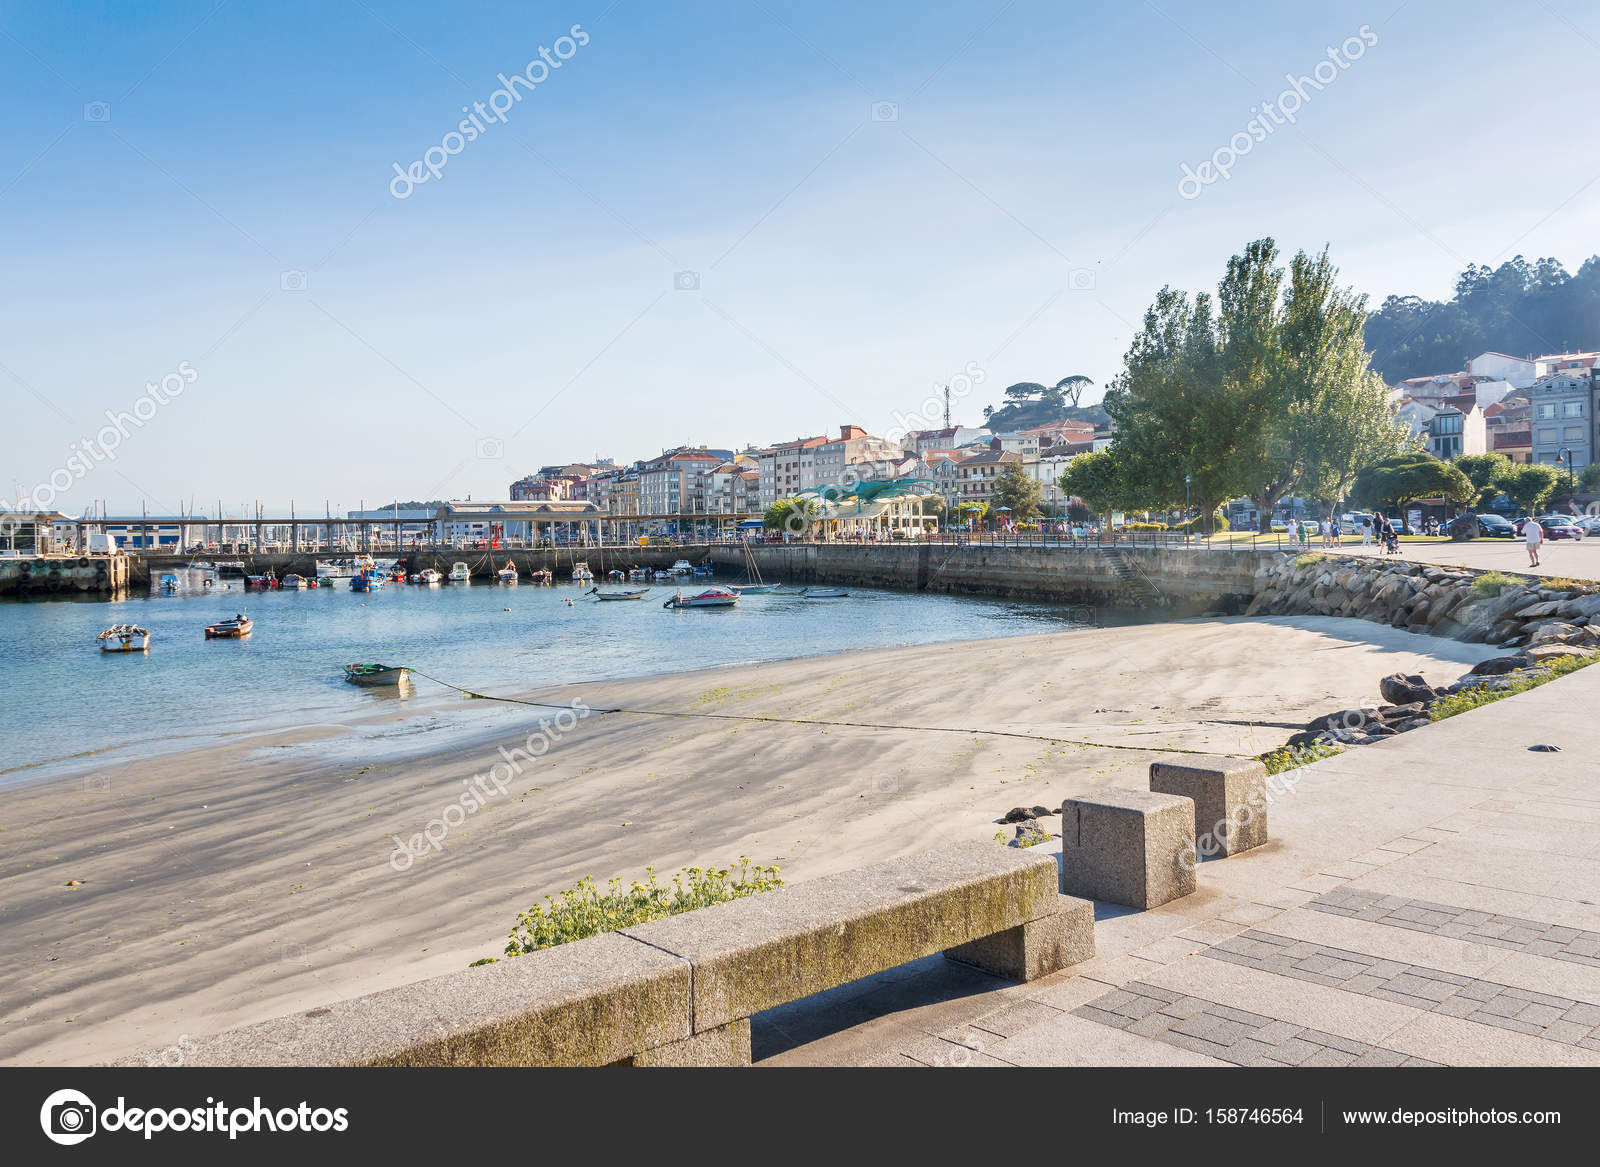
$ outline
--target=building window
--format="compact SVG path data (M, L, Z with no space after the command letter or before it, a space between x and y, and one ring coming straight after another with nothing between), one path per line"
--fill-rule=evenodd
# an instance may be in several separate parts
M1562 416L1568 418L1583 416L1583 402L1580 400L1575 400L1562 403Z
M1551 403L1549 404L1542 404L1538 406L1537 417L1542 420L1547 419L1551 419L1555 417L1555 405Z

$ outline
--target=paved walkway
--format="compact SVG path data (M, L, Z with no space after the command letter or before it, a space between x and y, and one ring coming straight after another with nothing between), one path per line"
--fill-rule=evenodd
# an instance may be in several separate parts
M1401 559L1484 569L1496 569L1510 573L1537 574L1600 581L1600 537L1578 541L1547 541L1541 553L1542 566L1530 569L1524 543L1519 539L1479 539L1468 542L1437 541L1401 543ZM1350 555L1382 555L1382 548L1376 545L1362 547L1359 537L1347 537L1338 548L1325 550L1315 538L1308 549L1313 552Z
M1303 768L1293 792L1277 795L1269 813L1272 841L1260 850L1202 865L1196 894L1148 913L1098 905L1095 959L1027 986L1003 982L936 957L757 1017L754 1040L759 1064L926 1065L1600 1065L1600 781L1592 758L1588 714L1600 700L1600 666L1483 709ZM1559 744L1563 752L1530 752L1534 744Z

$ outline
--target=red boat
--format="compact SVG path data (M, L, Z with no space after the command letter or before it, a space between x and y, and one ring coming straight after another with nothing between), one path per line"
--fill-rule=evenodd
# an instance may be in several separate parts
M241 612L234 619L217 622L219 623L205 627L205 639L227 638L241 639L250 635L253 629L253 621Z
M280 588L280 582L273 571L270 569L265 575L252 575L246 576L245 583L246 590L271 590Z

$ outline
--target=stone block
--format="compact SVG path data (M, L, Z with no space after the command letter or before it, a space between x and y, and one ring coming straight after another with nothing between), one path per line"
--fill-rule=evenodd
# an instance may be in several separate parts
M1019 981L1030 981L1087 960L1094 955L1093 905L1089 900L1060 894L1058 910L1019 926L945 951L947 958Z
M1207 755L1176 755L1151 762L1149 774L1150 791L1187 797L1194 802L1196 842L1199 856L1233 855L1268 842L1265 767L1259 760Z
M682 961L613 932L203 1038L185 1065L208 1066L568 1066L610 1064L690 1036L690 967Z
M730 1023L636 1055L622 1064L638 1067L709 1067L750 1066L752 1061L751 1024L747 1017Z
M1146 791L1110 787L1096 794L1065 800L1062 809L1062 836L1061 893L1146 909L1189 895L1195 888L1195 807L1191 798Z
M896 859L625 929L623 934L689 962L693 969L694 1032L706 1031L775 1006L1035 921L1058 910L1055 855L1002 847L988 842L974 842Z

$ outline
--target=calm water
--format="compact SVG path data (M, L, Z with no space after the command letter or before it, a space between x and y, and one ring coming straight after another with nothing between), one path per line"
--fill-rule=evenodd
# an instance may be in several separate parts
M419 678L412 698L356 688L342 680L341 665L362 660L404 665L483 693L513 694L564 682L628 677L865 648L987 638L1069 627L1073 609L1004 601L853 589L845 600L811 601L775 594L746 597L736 609L668 611L660 605L674 590L658 583L642 602L597 602L575 585L501 587L490 584L423 586L390 584L378 593L352 593L343 579L332 588L245 594L239 580L226 592L200 590L196 572L193 591L116 602L26 601L0 603L0 653L12 697L0 712L0 730L8 748L0 764L0 786L85 768L84 754L110 749L98 764L205 741L221 733L325 723L376 711L401 709L438 724L462 719L462 705L441 716L441 687ZM96 633L115 622L141 623L153 633L148 654L103 654L94 642ZM243 608L255 619L255 633L245 641L205 641L202 628ZM474 717L490 703L470 702Z

